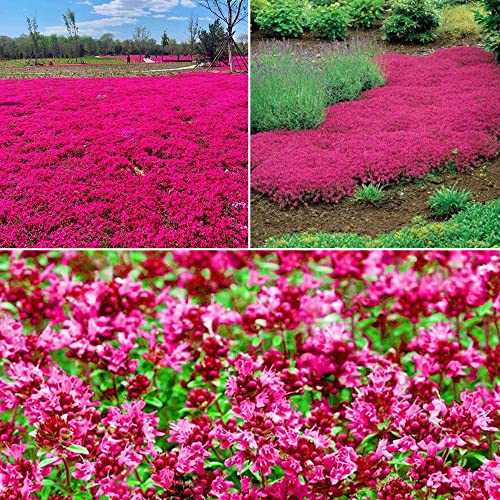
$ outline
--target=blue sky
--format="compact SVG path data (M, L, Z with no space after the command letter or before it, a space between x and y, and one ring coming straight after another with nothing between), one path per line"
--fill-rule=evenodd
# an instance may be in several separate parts
M0 35L17 36L26 32L26 17L36 15L41 32L45 34L55 33L66 34L62 16L69 8L75 12L80 34L98 37L105 33L111 33L118 39L131 39L135 27L139 25L147 27L158 41L165 28L170 38L182 41L187 39L187 23L191 15L198 17L202 28L206 28L213 19L213 15L207 10L197 4L195 0L6 0L0 0ZM248 32L246 19L238 25L237 34Z

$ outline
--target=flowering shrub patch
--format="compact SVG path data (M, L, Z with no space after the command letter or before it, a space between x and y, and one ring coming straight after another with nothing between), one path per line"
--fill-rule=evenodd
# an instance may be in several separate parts
M191 252L168 253L49 253L1 254L0 259L0 368L0 497L8 498L211 499L428 499L499 500L500 352L500 252L445 251L411 252L382 251L246 252Z
M209 247L242 246L246 244L247 202L247 76L222 73L195 72L176 76L151 78L0 80L1 103L0 112L0 161L2 172L0 179L0 247L171 247Z
M360 100L337 104L329 108L326 120L318 129L298 132L281 130L257 134L252 137L253 188L283 205L322 201L335 202L353 194L358 184L384 184L404 178L422 178L430 171L452 163L460 172L484 158L494 157L500 147L498 139L500 108L496 89L500 83L500 68L494 64L492 56L478 48L462 47L439 50L427 57L396 54L380 55L380 62L387 76L387 85L366 91Z

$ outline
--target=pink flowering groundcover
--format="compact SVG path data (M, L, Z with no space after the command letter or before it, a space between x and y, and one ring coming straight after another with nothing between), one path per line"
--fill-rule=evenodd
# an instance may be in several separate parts
M404 179L422 178L429 172L452 164L458 171L462 171L482 160L494 157L499 150L500 110L498 91L500 84L500 67L494 63L493 55L472 46L438 50L428 57L398 54L383 54L377 58L387 78L387 85L364 92L358 101L340 103L328 108L325 122L317 130L299 131L280 130L256 134L252 139L252 187L282 205L321 201L333 203L346 196L351 196L359 184L386 184Z
M247 75L195 72L176 76L128 78L0 80L0 247L232 247L247 245Z
M89 499L132 500L161 499L229 500L268 499L499 500L500 356L500 251L440 251L188 252L39 252L0 253L0 497L7 499Z

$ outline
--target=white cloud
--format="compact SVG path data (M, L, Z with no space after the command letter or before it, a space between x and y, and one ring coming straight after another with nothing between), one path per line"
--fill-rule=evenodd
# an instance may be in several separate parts
M170 21L188 21L189 19L188 17L170 16L166 18L166 19Z
M113 0L93 6L93 11L97 14L116 17L125 16L139 16L146 17L156 14L160 14L168 12L180 5L184 7L191 8L196 7L196 3L192 0Z
M156 18L164 18L166 17L165 14L156 14L149 17Z
M109 33L111 31L107 27L114 27L129 24L136 24L136 19L129 17L113 17L111 18L107 18L90 21L86 21L78 22L77 25L79 29L79 34L85 36L93 36L105 33ZM51 34L66 35L67 31L65 26L60 25L58 26L49 26L44 29L43 33L48 35Z
M214 19L213 17L203 17L199 18L199 21L207 21L211 22L215 20Z
M84 0L82 1L76 2L77 4L90 6L94 5L88 0Z

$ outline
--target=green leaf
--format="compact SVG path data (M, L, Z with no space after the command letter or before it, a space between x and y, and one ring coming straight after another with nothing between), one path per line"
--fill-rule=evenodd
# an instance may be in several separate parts
M43 460L39 462L38 466L41 468L45 467L59 460L59 457L52 457Z
M87 455L89 454L89 452L85 447L78 445L73 444L65 448L68 450L78 454Z

